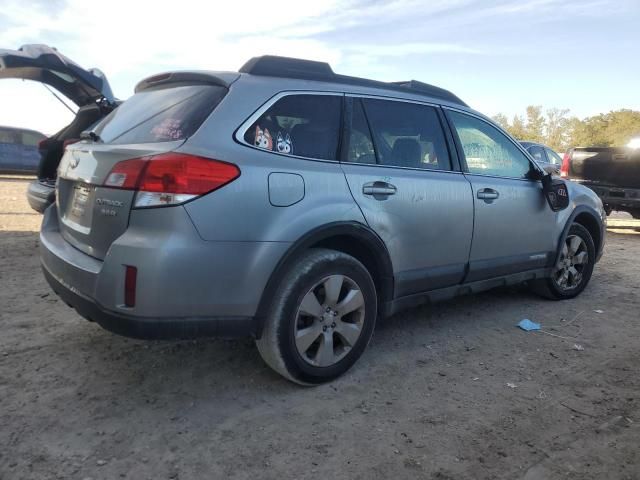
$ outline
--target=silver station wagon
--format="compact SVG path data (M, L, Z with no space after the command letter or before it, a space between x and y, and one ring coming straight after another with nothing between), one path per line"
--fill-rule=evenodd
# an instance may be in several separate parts
M264 361L288 379L301 384L317 384L336 378L352 366L370 341L376 321L405 308L500 286L524 282L551 299L569 299L585 289L605 245L604 214L601 202L591 190L546 174L517 142L495 124L446 90L416 81L386 83L335 74L327 63L266 56L251 59L237 72L167 72L140 81L134 95L82 135L82 141L67 146L58 169L56 203L46 210L41 231L41 255L44 274L54 290L83 316L116 333L141 338L187 338L199 336L253 336Z

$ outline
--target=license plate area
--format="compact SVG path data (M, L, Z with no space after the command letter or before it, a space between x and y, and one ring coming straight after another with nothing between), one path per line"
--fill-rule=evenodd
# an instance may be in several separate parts
M66 225L75 230L86 235L90 233L93 213L93 202L95 194L95 187L91 185L79 182L73 185L69 201L63 220Z

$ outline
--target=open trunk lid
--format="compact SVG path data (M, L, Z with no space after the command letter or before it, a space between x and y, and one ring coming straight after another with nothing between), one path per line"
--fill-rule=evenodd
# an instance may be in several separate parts
M98 69L84 69L54 49L45 45L32 44L23 46L18 50L0 49L0 78L11 78L31 80L41 82L53 87L71 100L80 107L104 99L111 103L115 101L111 88L104 74Z
M623 147L580 147L573 150L569 167L569 178L574 180L590 182L596 184L626 188L640 188L640 149L634 149Z

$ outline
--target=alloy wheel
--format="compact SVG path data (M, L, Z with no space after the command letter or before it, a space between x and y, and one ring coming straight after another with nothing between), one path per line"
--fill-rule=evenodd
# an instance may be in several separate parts
M561 252L559 260L554 270L553 277L554 281L559 288L563 290L571 290L577 288L580 284L582 280L584 271L589 261L589 257L587 245L583 239L577 235L569 235L565 241Z
M323 279L312 287L302 299L298 309L295 325L295 340L297 351L305 362L317 367L328 367L335 364L345 357L358 340L362 332L365 315L365 301L360 287L350 278L344 275L331 275Z

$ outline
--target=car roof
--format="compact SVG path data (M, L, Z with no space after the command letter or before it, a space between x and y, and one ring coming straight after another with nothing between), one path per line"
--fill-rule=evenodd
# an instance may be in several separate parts
M263 83L277 78L279 87L283 89L299 89L344 91L346 85L351 93L398 97L420 101L428 100L434 103L448 105L471 111L468 105L450 91L415 80L395 82L385 82L337 74L333 71L328 63L286 57L262 56L253 58L244 64L238 72L202 71L178 71L161 73L144 79L135 86L135 93L171 84L202 83L228 87L240 78L257 80Z

